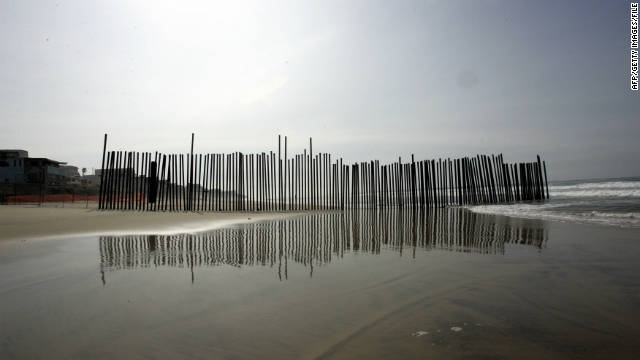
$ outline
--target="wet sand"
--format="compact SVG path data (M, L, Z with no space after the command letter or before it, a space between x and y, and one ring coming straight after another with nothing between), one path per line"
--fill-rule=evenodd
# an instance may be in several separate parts
M190 212L148 212L126 211L99 211L94 208L87 209L79 207L58 207L12 206L0 206L0 241L52 238L66 236L71 236L115 234L146 234L150 233L163 234L202 231L232 224L273 219L278 219L297 215L293 213L217 212L196 213Z
M454 209L416 216L409 213L361 215L319 214L233 226L195 235L103 236L33 242L0 242L0 319L0 352L3 358L291 358L515 358L519 359L588 358L617 359L634 358L640 349L637 338L640 333L640 234L639 230L506 218Z

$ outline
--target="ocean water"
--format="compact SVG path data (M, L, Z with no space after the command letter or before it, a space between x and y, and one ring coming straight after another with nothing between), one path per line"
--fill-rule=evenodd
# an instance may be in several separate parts
M630 178L595 179L550 182L549 189L550 199L543 202L533 202L513 204L473 206L468 208L477 213L496 214L526 218L585 223L591 223L623 227L640 228L640 177L632 177Z

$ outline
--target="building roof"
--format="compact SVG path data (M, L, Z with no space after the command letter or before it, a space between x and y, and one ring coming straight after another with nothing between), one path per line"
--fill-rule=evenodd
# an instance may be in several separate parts
M8 154L9 155L13 155L13 157L17 156L18 157L28 157L28 151L20 149L0 149L0 158L6 158Z
M63 165L67 164L66 162L62 162L53 160L46 158L27 158L24 160L31 161L33 160L38 161L43 161L46 163L57 165Z

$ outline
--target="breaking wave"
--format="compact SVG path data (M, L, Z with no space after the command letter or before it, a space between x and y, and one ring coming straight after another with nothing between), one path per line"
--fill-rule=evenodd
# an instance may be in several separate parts
M525 218L598 224L625 227L640 228L640 179L636 178L624 179L596 180L569 181L556 183L549 185L550 200L545 202L520 203L514 204L473 206L469 207L472 211L479 213L502 215Z

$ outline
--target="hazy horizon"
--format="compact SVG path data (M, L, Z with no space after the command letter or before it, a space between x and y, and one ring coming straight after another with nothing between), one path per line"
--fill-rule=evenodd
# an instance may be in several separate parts
M349 162L374 159L388 162L414 154L419 159L473 155L480 153L503 153L506 161L532 161L539 153L548 163L550 180L640 176L639 93L629 90L629 2L421 1L386 2L382 1L301 3L297 2L210 2L74 1L8 1L0 4L0 119L0 149L26 149L32 157L46 157L89 169L100 167L103 133L109 133L109 149L174 152L188 152L191 133L196 133L196 152L253 152L277 149L277 134L288 135L290 153L302 151L313 136L314 151L329 152Z

